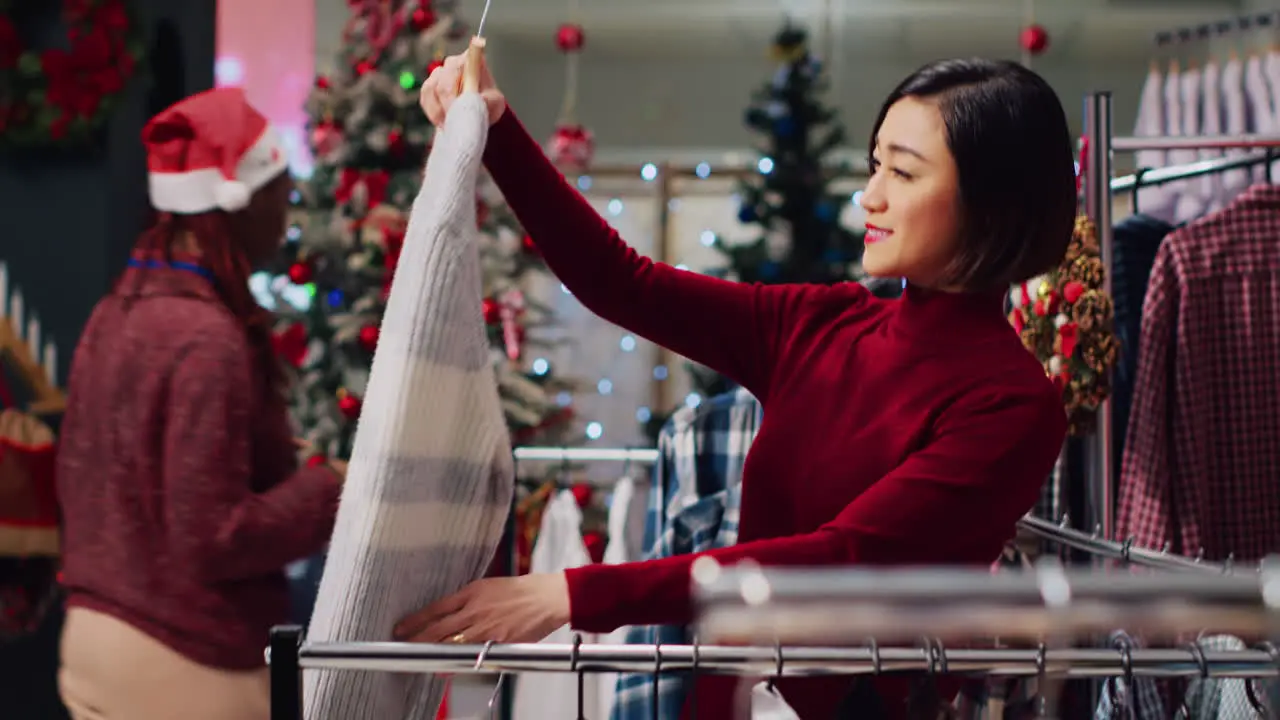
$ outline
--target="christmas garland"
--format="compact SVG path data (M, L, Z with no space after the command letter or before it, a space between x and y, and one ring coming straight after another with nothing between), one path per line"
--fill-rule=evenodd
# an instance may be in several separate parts
M25 46L18 29L35 13L52 10L49 0L34 3L29 0L0 0L0 148L66 147L85 143L105 123L129 79L133 77L143 52L143 39L135 11L122 0L61 0L61 18L66 27L66 44L41 50Z
M1078 217L1067 253L1059 267L1050 273L1014 287L1011 296L1013 308L1008 318L1019 334L1025 347L1040 360L1047 374L1060 389L1069 420L1071 435L1085 435L1093 430L1097 411L1110 393L1109 376L1119 354L1119 342L1113 331L1113 304L1105 289L1105 275L1094 225L1085 217Z

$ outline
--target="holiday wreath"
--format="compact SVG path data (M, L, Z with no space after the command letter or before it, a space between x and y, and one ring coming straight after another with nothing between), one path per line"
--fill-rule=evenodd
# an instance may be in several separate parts
M58 9L52 0L0 0L0 149L78 145L90 139L105 122L129 79L134 75L143 50L143 41L134 11L122 0L60 0L61 18L66 28L65 41L46 48L28 47L20 29L40 23L43 15Z
M1019 334L1025 347L1039 359L1048 375L1061 390L1072 436L1092 432L1098 409L1110 393L1109 374L1119 355L1119 343L1114 334L1113 304L1105 288L1105 272L1093 223L1087 217L1078 217L1067 253L1061 264L1048 274L1015 286L1011 293L1012 309L1008 318Z

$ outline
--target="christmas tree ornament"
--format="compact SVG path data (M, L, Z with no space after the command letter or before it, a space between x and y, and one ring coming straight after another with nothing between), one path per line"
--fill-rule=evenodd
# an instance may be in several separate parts
M593 134L582 125L572 124L563 124L556 127L549 143L548 154L556 164L570 170L585 171L590 165L593 159L595 146Z
M372 353L376 349L380 335L380 328L376 325L369 324L362 327L358 334L358 339L360 346L367 352Z
M563 23L558 29L556 35L556 45L562 52L569 53L574 53L579 52L583 48L585 41L585 33L580 25L573 23Z
M482 311L485 323L489 325L495 325L501 322L502 318L501 311L501 305L496 299L490 298L485 298L482 302Z
M1049 48L1049 35L1047 31L1043 26L1036 24L1032 24L1022 30L1019 36L1019 45L1025 52L1033 56L1037 56L1042 54Z
M359 417L362 406L360 399L355 395L343 389L339 391L337 398L337 406L342 415L349 420L353 420Z
M411 16L411 23L414 30L418 32L423 32L431 28L437 21L435 13L428 7L420 6L412 11Z
M311 282L314 276L314 269L311 263L306 260L298 260L291 265L288 270L288 279L295 285L304 285Z

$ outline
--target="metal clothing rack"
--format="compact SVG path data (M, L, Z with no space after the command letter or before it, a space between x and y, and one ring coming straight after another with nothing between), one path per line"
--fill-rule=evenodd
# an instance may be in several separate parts
M1280 557L1267 560L1257 574L1236 574L1213 577L1160 573L1105 572L1094 569L1067 570L1054 558L1045 558L1031 571L998 573L956 568L891 569L850 569L766 568L744 563L725 568L709 557L696 561L692 573L699 637L709 642L732 644L843 644L874 636L881 641L908 641L921 637L938 637L950 641L992 637L1036 643L1050 636L1064 641L1120 629L1154 639L1207 630L1244 637L1276 637L1280 630Z
M1208 652L1197 645L1166 649L1101 649L1048 647L1045 634L1064 636L1083 619L1142 615L1144 627L1169 635L1196 631L1206 626L1223 631L1252 630L1245 635L1274 637L1280 615L1280 572L1268 566L1259 578L1229 577L1206 581L1188 576L1069 573L1056 563L1042 563L1034 573L1010 577L946 569L879 571L764 570L746 565L726 569L711 561L694 567L695 593L700 606L700 637L761 635L757 622L789 613L792 620L819 617L824 624L823 647L786 647L778 622L764 624L770 635L768 646L716 645L583 645L579 635L572 644L471 645L387 643L307 643L297 626L273 628L266 660L270 666L271 720L301 720L302 669L412 673L605 672L687 672L756 677L846 675L912 671L1066 678L1094 678L1123 676L1275 678L1280 675L1280 650L1266 643L1253 650ZM966 637L986 634L1032 639L1036 649L947 649L940 638L963 622ZM922 647L882 647L867 637L925 638ZM848 635L847 631L859 632L857 647L833 647L829 644Z
M1101 536L1100 528L1089 534L1070 528L1066 518L1058 524L1029 515L1019 521L1018 526L1044 540L1070 547L1096 557L1119 561L1125 564L1167 571L1198 573L1204 575L1223 575L1233 573L1238 567L1231 561L1221 564L1204 561L1200 558L1188 558L1163 551L1155 551L1135 546L1131 538L1122 543L1108 540Z
M1204 164L1196 163L1176 169L1153 170L1119 183L1114 182L1112 156L1114 151L1170 149L1280 149L1280 135L1233 135L1166 137L1114 137L1110 91L1101 91L1085 96L1085 138L1087 153L1084 175L1086 213L1095 225L1105 274L1106 292L1111 293L1113 262L1112 192L1140 185L1171 181L1209 172ZM1095 510L1102 535L1108 538L1114 537L1115 484L1113 458L1115 430L1112 426L1109 399L1098 410L1097 430L1087 447L1089 458L1087 473L1089 504ZM1219 170L1231 169L1238 166L1223 162Z

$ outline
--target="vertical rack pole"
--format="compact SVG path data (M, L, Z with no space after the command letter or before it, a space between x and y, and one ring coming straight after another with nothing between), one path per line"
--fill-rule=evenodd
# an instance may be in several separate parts
M1113 174L1111 140L1113 136L1111 92L1094 92L1085 99L1085 136L1088 141L1085 182L1086 212L1095 225L1105 276L1105 289L1109 296L1112 289L1113 244L1110 181ZM1114 533L1115 484L1113 456L1113 434L1110 400L1098 409L1096 433L1086 443L1089 461L1086 472L1089 500L1096 513L1093 522L1100 526L1104 538L1112 538Z
M299 652L302 639L302 628L298 626L274 626L270 633L268 656L270 692L270 720L302 720L302 681L299 657Z

